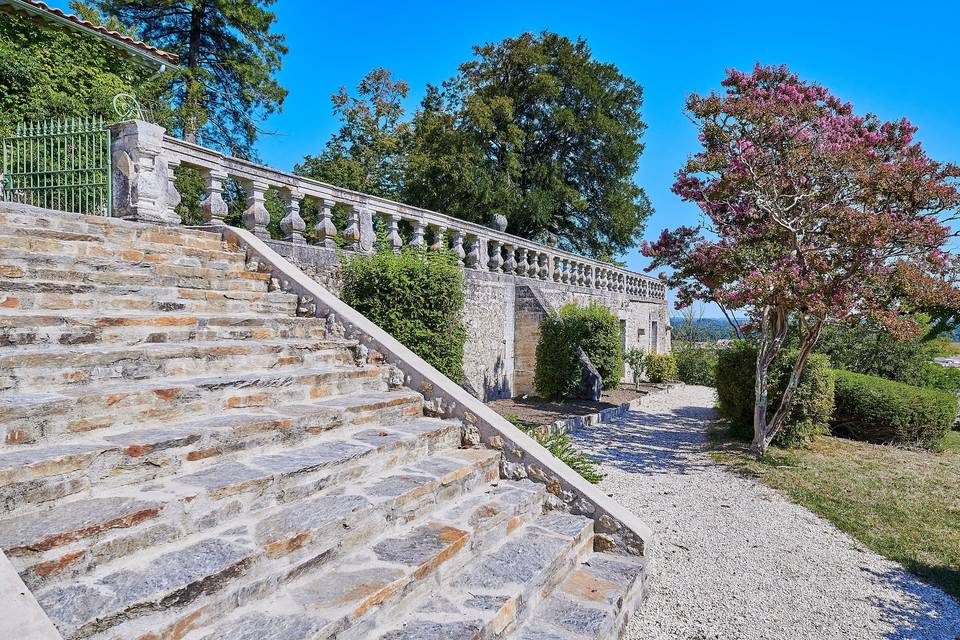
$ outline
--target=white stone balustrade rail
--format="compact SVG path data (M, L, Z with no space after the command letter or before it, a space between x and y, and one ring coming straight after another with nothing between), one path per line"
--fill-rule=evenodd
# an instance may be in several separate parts
M242 217L244 227L266 240L269 215L263 203L268 188L279 189L285 203L285 214L280 225L285 241L304 244L305 223L299 212L302 199L309 198L316 201L320 215L312 233L320 246L334 248L337 231L331 212L336 203L348 207L347 227L342 230L346 250L368 252L374 249L374 215L382 219L388 245L398 252L405 244L399 225L404 221L412 230L406 243L410 247L452 251L463 268L504 274L624 294L634 299L659 301L665 299L665 286L660 280L480 225L424 209L338 187L229 156L201 146L165 135L159 126L135 121L114 125L114 140L123 140L123 146L114 145L114 160L127 153L127 164L137 165L137 158L148 157L151 162L131 167L118 178L130 182L126 191L116 188L115 209L132 218L168 220L177 218L173 210L180 200L172 181L173 169L178 166L197 168L206 178L206 196L201 207L208 223L222 223L228 210L222 196L225 179L235 180L246 186L248 206ZM124 198L136 201L138 192L150 194L150 200L140 205L125 203ZM137 190L136 180L129 176L138 176L143 185ZM428 229L433 241L427 246ZM148 179L151 172L156 173L153 182Z

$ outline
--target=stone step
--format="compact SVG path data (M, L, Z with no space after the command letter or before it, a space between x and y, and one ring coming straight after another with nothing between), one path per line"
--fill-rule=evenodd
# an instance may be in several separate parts
M124 270L164 265L177 265L230 270L246 269L246 254L233 246L219 249L203 249L162 244L138 243L130 247L118 246L108 243L61 243L45 238L31 238L27 236L12 236L0 227L0 255L13 266L20 266L25 263L40 268L62 270L71 266L82 271L99 271L113 267Z
M208 230L183 227L164 227L149 223L142 223L107 217L60 212L46 211L36 209L29 211L18 211L5 208L0 214L0 230L7 227L22 228L31 228L43 231L62 231L106 238L118 238L125 237L141 239L147 237L164 239L168 243L178 244L179 239L206 241L220 240L220 234Z
M24 223L5 216L0 219L0 232L11 237L22 237L68 243L100 243L105 245L122 246L132 248L141 245L166 245L168 250L174 250L178 247L213 250L222 250L225 246L221 236L217 233L192 229L162 227L156 226L152 228L147 227L133 228L123 224L106 224L96 227L86 224L76 225L71 229Z
M276 506L293 504L321 493L342 492L367 477L406 464L418 466L430 455L452 455L460 457L448 465L454 469L464 469L464 455L455 449L459 441L459 424L435 420L424 419L370 428L346 428L336 435L312 441L300 449L253 452L237 460L199 468L186 466L179 475L154 480L142 487L101 488L71 501L62 501L47 509L6 517L0 530L0 544L32 589L60 580L71 579L124 556L125 550L134 540L155 541L160 534L167 543ZM495 455L477 458L471 470L496 468ZM69 564L70 570L65 576L62 572Z
M386 391L388 367L376 365L345 365L308 369L292 369L279 372L261 371L186 379L157 380L65 390L59 393L0 393L0 424L4 430L4 441L8 444L23 444L66 439L82 432L126 426L146 427L184 419L189 416L219 415L237 410L303 403L349 393Z
M281 505L243 514L202 532L127 554L115 563L101 564L87 575L35 591L39 602L66 639L91 637L134 638L154 633L156 637L180 637L203 612L225 612L238 604L268 597L281 585L348 554L388 530L433 509L438 501L447 502L487 484L496 476L498 457L490 452L453 451L439 459L448 463L441 472L423 468L422 463L371 477L340 492L332 492L287 505ZM377 493L378 486L397 489ZM180 630L164 630L169 624Z
M266 370L279 371L290 368L311 368L349 364L354 361L353 347L357 341L341 339L320 340L265 340L168 343L119 346L98 345L29 347L0 349L0 390L60 390L84 384L99 384L125 381L233 373L251 370Z
M336 428L366 425L389 425L419 417L422 413L423 396L410 390L343 395L328 399L249 412L236 412L153 427L130 430L119 428L96 431L81 439L35 446L25 445L0 450L0 513L22 511L105 484L114 486L152 480L179 472L184 467L204 461L234 459L255 448L281 445L291 446Z
M209 624L198 625L187 637L192 640L223 640L236 637L246 627L272 629L272 638L368 638L377 626L387 623L407 604L435 592L442 576L456 574L478 554L502 543L528 523L541 517L544 494L544 486L528 481L516 482L501 480L497 484L481 488L453 502L450 506L436 510L367 544L364 549L317 571L309 572L281 588L275 595L254 607L245 607L224 619L207 616ZM301 635L303 628L310 628L310 635Z
M499 547L484 552L453 575L441 578L440 587L429 597L424 598L405 616L384 621L376 633L366 636L380 640L397 640L409 638L428 640L507 637L525 621L538 606L544 595L566 579L572 570L593 547L593 521L589 518L563 513L550 513L527 525Z
M189 312L216 313L275 313L292 315L296 312L298 299L296 295L279 292L201 289L177 287L103 285L0 279L0 309L80 311L114 312L118 311Z
M271 274L245 270L242 265L235 269L215 269L206 267L162 264L158 265L142 265L124 268L118 265L100 270L83 270L69 264L59 268L48 268L27 260L12 260L0 258L0 274L9 281L55 283L85 285L115 285L133 287L167 287L240 291L267 291L270 283Z
M148 343L223 340L324 339L328 335L324 318L240 314L232 315L190 313L127 313L121 314L38 312L0 311L0 347L38 345L66 345L99 343L132 345Z
M646 593L648 576L645 559L633 556L617 555L609 553L593 553L586 557L581 563L535 610L529 620L513 637L519 640L611 640L623 637L629 619L640 605Z

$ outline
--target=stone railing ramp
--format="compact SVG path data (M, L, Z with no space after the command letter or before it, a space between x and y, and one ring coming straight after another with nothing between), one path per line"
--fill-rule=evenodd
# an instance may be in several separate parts
M252 233L238 229L194 230L0 205L0 418L5 443L0 451L0 547L63 638L222 639L411 638L615 638L643 596L648 529L530 439L284 260ZM24 637L4 626L11 617L0 614L0 637Z

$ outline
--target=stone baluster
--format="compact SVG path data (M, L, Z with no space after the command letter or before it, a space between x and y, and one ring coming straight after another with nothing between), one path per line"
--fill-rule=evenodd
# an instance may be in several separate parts
M294 187L287 187L283 190L284 196L284 204L285 216L281 219L280 226L284 240L296 244L305 244L306 242L302 232L306 229L306 224L300 213L300 203L303 196L301 192Z
M386 226L386 241L387 245L394 254L399 254L403 244L402 238L399 232L399 228L400 214L392 213L384 215Z
M201 204L202 217L205 222L214 225L225 225L224 219L228 213L228 206L223 198L224 182L228 177L226 171L218 168L209 170L204 176L206 185L205 196Z
M265 195L269 186L265 181L253 180L247 184L247 194L248 206L241 216L244 227L263 239L271 239L267 227L270 221L270 216L265 206Z
M466 268L473 270L481 268L481 245L482 239L478 236L474 235L470 243L470 249L465 258L465 264Z
M454 233L452 250L457 259L458 266L464 266L464 259L466 255L463 244L465 237L465 233L457 229Z
M585 286L588 288L592 288L593 286L594 267L591 265L587 265L585 269Z
M508 274L512 274L516 271L517 263L515 257L515 247L510 244L505 244L505 252L506 258L502 268L504 273Z
M596 281L596 288L603 291L606 287L607 274L607 270L602 267L598 269L598 273Z
M562 259L556 256L552 256L550 260L552 272L552 277L553 281L558 282L562 282Z
M361 238L360 227L360 209L355 205L351 205L349 209L347 221L347 226L344 232L345 250L357 252L360 251L360 242Z
M332 220L332 210L335 204L334 200L324 199L321 204L321 208L319 212L317 221L314 228L314 232L317 238L318 245L327 248L332 249L336 248L336 228Z
M561 261L561 281L565 284L569 284L571 279L570 266L571 268L571 261L564 257Z
M488 267L491 272L499 273L503 264L502 252L503 250L503 242L499 240L494 240L492 250L488 262Z
M516 250L517 255L516 276L526 277L529 266L527 262L527 249L519 246Z
M540 252L538 256L538 276L540 280L547 280L549 275L549 271L548 256L545 252Z
M585 264L581 262L577 266L577 285L583 287L586 281L585 270Z
M446 237L447 228L443 226L437 226L435 229L434 239L433 244L430 245L429 250L437 252L447 250L448 248Z
M536 250L530 249L528 253L527 261L528 265L527 276L531 278L537 278L539 271L538 258L539 254Z
M413 221L413 229L411 239L408 245L415 250L420 250L424 249L426 245L425 240L426 225L420 218Z

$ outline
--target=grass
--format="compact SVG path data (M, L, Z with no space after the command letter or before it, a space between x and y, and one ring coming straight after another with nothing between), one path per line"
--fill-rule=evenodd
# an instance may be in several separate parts
M823 517L877 553L900 563L917 576L960 599L960 432L950 432L939 451L910 450L870 444L832 437L820 437L806 449L786 450L772 447L762 461L758 461L749 454L747 444L731 440L723 429L715 429L711 434L714 459L757 477L766 484L783 492L798 503Z

